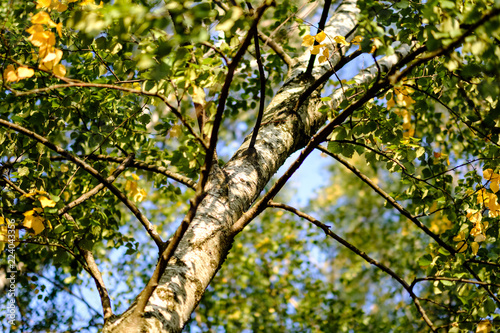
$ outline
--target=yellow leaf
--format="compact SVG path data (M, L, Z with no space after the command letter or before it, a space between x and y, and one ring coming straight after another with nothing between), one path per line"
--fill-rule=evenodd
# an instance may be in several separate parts
M323 56L326 56L324 57L329 58L329 49L327 48L326 47L323 51Z
M476 329L476 333L487 333L491 332L492 329L492 325L490 321L486 319L487 320L482 320L478 325Z
M36 235L42 232L45 228L43 222L43 218L37 215L34 215L34 210L24 213L25 217L24 222L23 220L23 225L27 228L33 229L35 234ZM29 213L28 215L26 214Z
M62 64L57 64L53 69L54 74L59 76L64 77L66 74L66 69L64 65Z
M305 47L313 46L314 44L314 37L310 35L307 35L303 37L302 47L303 46L307 46Z
M468 247L466 243L464 242L466 241L460 241L456 246L456 250L461 253L465 251L466 251L467 247Z
M479 244L476 242L472 242L471 245L471 249L473 254L476 255L477 255L478 250L479 248Z
M347 46L350 44L345 40L345 37L341 36L338 36L334 37L334 39L337 43Z
M363 39L364 38L360 36L356 36L352 39L351 43L355 45L359 45L362 41Z
M0 242L8 243L9 242L9 233L10 229L9 229L8 225L4 225L4 221L3 217L0 217ZM17 240L19 240L19 230L16 228L14 232L14 239ZM19 243L20 242L16 241L15 240L14 245L17 246ZM13 239L11 238L10 238L11 241ZM1 250L1 246L0 248Z
M310 52L311 54L315 55L319 54L320 50L323 46L324 45L319 44L321 45L317 45L313 46Z
M460 241L465 240L465 234L464 232L460 232L460 233L452 239L455 241Z
M55 9L59 12L60 12L60 13L65 11L66 9L67 11L68 6L65 4L59 2L55 2L57 3L52 7Z
M132 197L134 201L139 202L141 202L146 198L147 194L145 190L144 189L140 189L134 193Z
M43 70L49 71L53 70L56 71L55 66L62 58L63 52L58 49L53 48L45 50L40 49L40 55L44 55L43 59L40 63L39 68ZM59 74L64 74L63 77L66 72L64 66L57 69Z
M31 19L31 23L36 24L44 24L51 25L55 26L56 25L51 19L48 13L44 11L40 11L40 12L34 15Z
M36 9L43 8L49 8L51 4L51 0L37 0L37 4Z
M326 47L323 51L323 55L319 57L319 63L322 63L328 60L329 58L329 49L327 48Z
M68 171L69 169L69 168L66 164L62 164L60 167L60 171L64 173Z
M40 201L42 208L48 207L50 208L55 206L56 204L56 202L44 196L41 196L37 199Z
M34 31L28 38L28 39L34 46L42 48L44 48L39 51L41 52L40 57L42 57L43 58L47 48L51 46L55 45L55 34L50 31L43 31L45 30L40 31L39 32L37 28L37 31ZM40 27L42 26L38 25L36 26Z
M315 36L315 40L319 43L321 43L324 39L325 41L326 35L323 31L319 33Z
M62 22L59 22L56 26L56 30L60 38L61 36L62 38Z
M41 61L43 63L54 62L54 64L58 63L61 60L62 56L62 51L58 49L54 49L50 51L49 51Z
M490 181L490 189L495 193L499 191L500 189L500 175L495 173L494 173L492 169L487 169L483 171L483 174L484 178Z
M483 177L486 179L490 180L492 178L493 174L494 174L492 169L490 168L491 169L487 169L483 171Z
M193 90L192 98L193 102L198 104L205 105L206 103L205 99L206 95L204 90L200 87L196 86L192 86Z
M490 187L491 190L495 193L497 193L500 189L500 183L498 182L491 182Z
M141 178L135 174L133 174L131 175L134 180L138 180Z
M18 77L20 79L32 77L34 74L34 70L30 68L26 67L19 67L17 71Z
M482 215L480 211L475 210L467 209L467 214L466 216L471 222L476 223L481 221L482 219Z
M7 82L17 82L19 79L16 73L15 67L12 65L8 65L5 69L3 75L4 80Z
M127 180L125 186L125 190L130 192L138 190L137 189L137 183L129 180Z
M35 25L30 26L26 31L31 34L31 35L36 33L40 33L44 31L44 29L42 25L35 24Z

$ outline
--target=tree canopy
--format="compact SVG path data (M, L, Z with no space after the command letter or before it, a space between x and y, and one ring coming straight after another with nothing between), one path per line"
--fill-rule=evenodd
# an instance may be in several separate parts
M380 1L376 0L310 1L268 0L260 1L62 0L8 1L0 2L0 63L2 86L0 90L0 226L2 311L0 321L3 332L298 332L491 332L500 326L499 218L500 214L500 2L495 0ZM322 185L314 191L298 185L318 180Z

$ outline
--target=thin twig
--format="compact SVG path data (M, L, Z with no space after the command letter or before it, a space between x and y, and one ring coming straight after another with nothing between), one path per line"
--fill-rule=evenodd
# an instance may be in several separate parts
M62 284L56 281L54 281L35 271L31 271L30 273L34 274L39 277L49 282L58 288L63 290L65 291L72 296L76 298L83 303L97 315L97 316L102 317L102 314L87 302L84 298L80 296L75 294L72 290L65 285Z
M422 93L431 98L447 109L450 113L462 123L470 129L473 133L476 132L480 134L482 138L490 142L500 148L500 144L497 143L492 140L485 134L480 130L464 121L461 116L446 104L438 98L432 94L431 94L424 90L419 88L417 85L405 84L402 86L406 86L418 91Z
M474 259L469 259L465 261L478 264L488 265L496 267L500 267L500 263L497 263L486 261Z
M60 216L80 204L87 200L96 194L104 188L104 183L100 183L89 191L83 194L75 200L69 203L63 208L59 209L58 214ZM122 164L118 166L111 176L105 179L108 183L112 184L116 179L125 169L131 162L134 158L134 154L130 154L122 163Z
M448 54L450 52L454 50L464 41L466 37L470 35L479 27L483 25L488 21L496 16L500 14L500 8L494 8L479 19L475 23L470 25L468 29L456 39L450 43L443 47L434 51L428 53L419 58L407 66L401 71L395 72L391 77L391 83L397 82L408 75L414 68L421 65L430 60L442 55Z
M118 76L115 73L103 59L100 55L95 49L94 46L91 45L92 51L93 49L94 55L95 53L103 65L107 68L109 72L111 72L113 76L114 76L118 83L120 80Z
M378 186L348 162L338 155L330 152L326 149L322 147L321 151L336 159L367 184L377 193L385 199L404 216L409 219L418 227L433 239L441 246L448 251L451 255L455 256L457 252L455 249L443 241L439 236L434 233L415 216L410 213ZM489 289L487 285L481 284L480 285L500 306L500 299ZM476 280L481 282L480 278L466 262L463 266Z
M429 277L419 278L415 278L412 283L411 285L412 289L416 284L416 283L424 281L447 281L458 282L463 283L480 285L493 286L500 287L500 284L490 283L485 282L481 281L477 281L465 279L448 277L431 276Z
M441 246L451 253L453 254L457 251L443 241L439 236L434 233L414 216L403 207L399 203L359 170L342 157L329 151L325 148L321 146L318 146L317 149L330 156L337 160L352 172L359 178L369 186L378 194L382 197L401 213L402 215L406 217L433 239Z
M426 313L424 308L421 305L418 298L413 291L411 286L401 277L388 267L372 258L347 241L330 230L330 227L311 216L290 206L280 203L270 201L267 206L283 209L293 213L296 215L309 221L316 226L322 229L326 235L332 238L369 263L377 267L389 275L399 283L409 294L413 300L417 309L426 323L431 329L432 331L436 331L436 327L429 318Z
M221 50L220 50L215 46L207 42L201 42L201 45L203 45L213 50L221 56L226 64L226 66L229 62L227 58Z
M128 120L132 118L139 113L143 109L138 110L128 117L112 130L101 142L89 155L93 155L97 150L101 148L108 139L113 133L124 125ZM65 190L68 185L69 185L76 174L80 167L78 166L68 180L65 185L61 190L59 194L60 197ZM89 157L86 157L82 160L85 161Z
M119 86L110 84L88 83L70 80L65 84L55 84L47 87L34 89L25 91L18 91L10 87L6 87L16 96L23 96L37 94L54 90L75 87L79 87L100 88L117 90L134 94L154 97L159 98L164 102L175 115L202 146L206 149L209 148L203 139L198 135L194 129L186 120L182 115L179 110L169 103L167 97L161 94Z

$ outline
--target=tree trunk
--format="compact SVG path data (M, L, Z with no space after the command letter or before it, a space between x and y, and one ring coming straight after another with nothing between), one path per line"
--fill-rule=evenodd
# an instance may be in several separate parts
M326 120L326 114L317 112L321 103L319 93L321 86L313 92L296 112L292 112L300 95L309 88L319 76L326 72L330 67L329 63L315 65L312 76L307 77L303 75L311 54L307 53L296 60L288 79L280 89L266 110L262 125L259 131L254 154L247 151L249 136L231 159L223 168L213 167L206 189L208 193L198 208L196 215L190 226L165 270L158 286L151 297L144 313L145 323L142 332L180 332L199 302L210 282L223 263L232 245L234 237L233 225L252 204L271 178L291 154L304 146ZM344 36L355 27L358 10L354 1L345 1L337 10L324 31L330 36ZM134 308L135 303L125 313L105 323L104 332L131 332L126 320ZM337 54L330 60L334 66L341 58ZM363 80L373 79L373 73L369 73ZM342 94L337 94L340 99Z

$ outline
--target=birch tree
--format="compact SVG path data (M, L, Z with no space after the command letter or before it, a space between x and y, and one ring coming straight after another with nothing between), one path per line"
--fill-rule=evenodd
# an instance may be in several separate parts
M92 317L85 329L107 332L174 332L198 328L209 331L370 331L384 328L388 331L490 332L498 320L498 256L499 127L500 9L496 1L387 1L357 0L304 2L276 1L144 1L38 0L34 3L13 1L1 3L2 81L0 126L2 203L1 210L5 304L15 303L15 310L1 317L4 331L76 330L77 301L69 301L74 310L59 317L52 307L67 304L56 295L66 294L88 307ZM225 264L238 271L238 261L256 255L279 267L289 259L267 257L258 250L277 241L264 237L251 225L259 224L273 237L306 229L295 223L278 227L285 217L309 222L307 239L323 239L308 255L334 248L347 274L328 282L327 271L310 287L306 278L298 279L295 288L307 290L312 299L288 296L262 312L241 307L239 312L213 312L224 287L230 295L237 273L224 272ZM376 324L376 314L360 307L350 315L330 316L329 312L347 314L350 304L340 302L340 310L313 291L343 286L348 294L348 277L361 271L375 272L369 288L388 289L385 300L398 303L403 312L392 313ZM278 199L287 197L281 191L300 167L317 150L332 161L332 182L324 180L323 195L302 210ZM92 281L101 304L91 304L75 291L86 281ZM354 224L361 216L368 221L372 216L389 229L372 229ZM126 292L111 289L107 281L126 276ZM293 273L278 269L267 273L268 287L281 275ZM289 242L276 245L289 254L296 254ZM299 316L308 308L314 321ZM362 304L374 306L383 302L375 299ZM256 246L245 254L244 244ZM343 300L342 287L334 291Z

